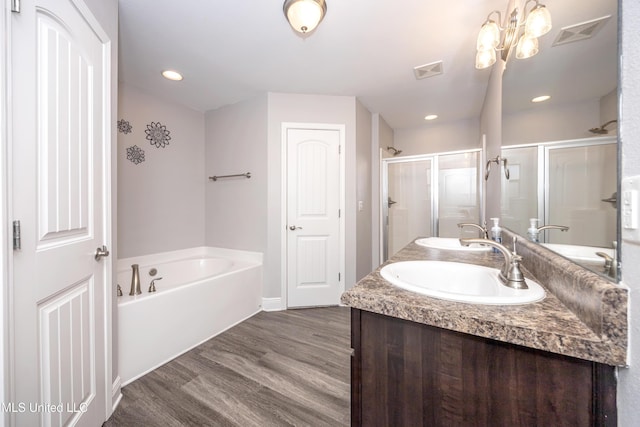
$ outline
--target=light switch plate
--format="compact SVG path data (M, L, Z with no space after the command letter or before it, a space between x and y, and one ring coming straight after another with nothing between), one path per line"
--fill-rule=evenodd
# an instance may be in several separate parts
M628 177L622 180L621 184L620 205L621 231L623 240L627 242L636 243L640 244L640 211L639 207L640 193L640 175L638 176Z

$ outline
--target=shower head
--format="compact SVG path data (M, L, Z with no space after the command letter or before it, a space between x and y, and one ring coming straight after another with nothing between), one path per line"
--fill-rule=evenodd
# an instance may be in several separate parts
M609 121L602 125L601 127L588 129L590 132L596 134L600 135L604 134L608 134L608 130L605 128L610 124L615 123L618 121L614 119L614 120Z
M395 156L401 153L402 151L403 150L399 150L394 147L388 145L387 150L391 152L393 156Z

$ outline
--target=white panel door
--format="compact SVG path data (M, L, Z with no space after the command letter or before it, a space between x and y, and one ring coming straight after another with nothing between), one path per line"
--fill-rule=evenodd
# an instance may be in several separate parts
M336 130L288 129L287 134L287 264L288 268L287 287L287 307L301 307L339 304L340 288L340 183L340 132Z
M110 49L106 37L81 0L22 0L21 13L12 15L11 27L13 188L12 207L14 219L22 221L22 248L13 253L12 356L13 379L10 394L15 409L13 423L20 426L101 425L107 414L107 388L110 384L106 377L106 305L109 300L110 258L95 259L96 248L111 241L108 234L109 134Z

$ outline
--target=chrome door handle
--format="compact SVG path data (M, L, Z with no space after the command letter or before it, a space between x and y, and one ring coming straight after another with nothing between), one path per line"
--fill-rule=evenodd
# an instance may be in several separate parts
M96 261L99 261L102 257L106 257L109 256L109 252L106 246L104 244L101 249L100 247L96 249L96 252L94 257Z
M302 227L298 227L293 225L288 228L292 231L295 231L297 229L302 229Z

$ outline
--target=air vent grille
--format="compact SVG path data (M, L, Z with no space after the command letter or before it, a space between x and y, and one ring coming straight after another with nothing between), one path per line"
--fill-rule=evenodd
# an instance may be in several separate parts
M562 28L551 46L557 46L591 38L602 28L611 17L611 14L603 17L566 27Z
M418 80L427 78L435 76L443 73L443 61L438 61L433 63L425 64L420 66L414 67L414 72L415 76Z

